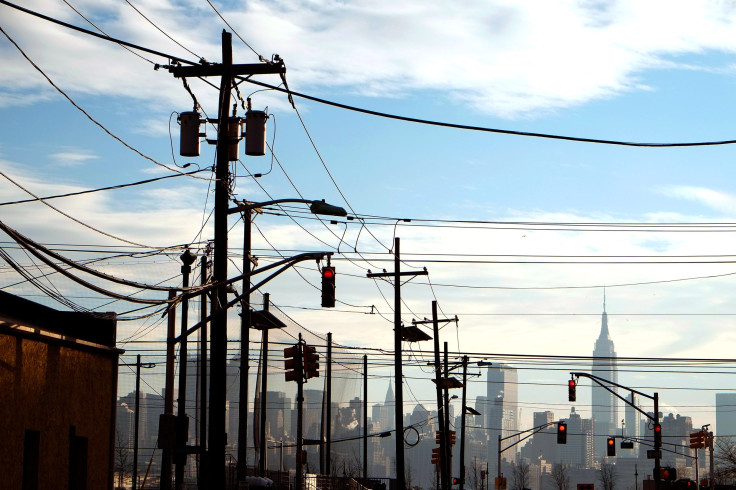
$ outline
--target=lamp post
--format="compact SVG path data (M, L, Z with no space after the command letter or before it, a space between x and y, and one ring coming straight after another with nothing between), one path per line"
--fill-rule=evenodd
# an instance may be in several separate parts
M249 202L238 202L236 207L228 209L228 214L243 212L244 228L243 253L243 286L241 324L239 405L238 442L237 475L239 481L243 481L246 475L247 461L248 370L249 366L249 330L252 325L250 306L250 278L253 266L257 266L257 261L251 256L253 212L263 207L284 203L302 203L310 205L310 211L315 214L344 217L347 213L344 208L329 204L322 200L288 199L288 198L255 203ZM265 461L262 453L258 466L261 471L265 471ZM266 395L264 390L261 400L263 414L265 415ZM261 440L261 446L265 448L265 440ZM265 364L264 366L264 380L265 378ZM263 349L268 349L266 344Z

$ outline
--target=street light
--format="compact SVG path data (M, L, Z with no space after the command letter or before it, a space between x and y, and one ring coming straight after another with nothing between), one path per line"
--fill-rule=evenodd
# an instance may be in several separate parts
M246 475L247 459L248 372L249 366L249 330L252 323L250 307L250 278L252 270L252 265L257 266L257 261L251 257L252 216L253 211L267 206L285 203L300 203L309 204L310 213L322 215L344 217L348 215L344 208L326 203L325 200L287 199L259 202L235 201L237 206L228 209L228 214L243 213L244 227L243 252L243 286L241 322L241 344L239 405L238 442L237 472L238 480L243 481ZM259 457L259 474L265 473L265 424L261 423L261 449ZM264 388L261 398L261 411L265 416L266 404L266 393ZM265 361L262 379L266 379ZM263 334L267 342L267 329L264 329ZM264 352L268 348L264 343Z

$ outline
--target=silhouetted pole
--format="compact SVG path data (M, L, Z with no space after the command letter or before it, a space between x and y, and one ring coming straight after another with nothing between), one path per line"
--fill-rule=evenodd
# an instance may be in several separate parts
M467 386L467 374L468 356L464 355L462 359L463 369L463 374L462 385L463 383L462 394L461 431L460 451L459 474L460 481L459 486L459 490L464 490L465 468L465 441L466 419L466 412L465 408L466 404Z
M136 364L136 387L135 410L134 435L133 473L132 490L137 490L138 464L139 425L140 394L140 381L141 359L141 355L138 353Z
M200 329L200 350L199 354L200 380L199 442L199 450L200 456L198 482L198 490L205 490L207 487L208 464L207 441L207 423L208 417L207 406L208 408L207 399L208 390L207 375L208 371L207 366L208 324L204 321L207 317L208 294L204 291L201 296L200 314L200 318L202 325ZM201 286L207 285L208 269L208 247L201 259Z
M432 313L433 335L434 351L435 379L438 413L438 417L440 440L439 487L446 490L445 471L445 463L448 459L449 452L446 444L445 433L445 420L444 416L446 409L444 406L442 394L442 367L440 355L439 329L437 307L437 301L432 301Z
M443 417L446 430L442 433L442 437L444 440L447 453L447 459L443 462L445 471L443 477L445 485L444 488L449 490L451 486L452 458L452 448L450 442L449 394L449 390L446 383L443 389L444 403L444 412ZM449 376L448 343L444 341L444 378L448 380Z
M228 114L230 109L232 81L232 34L222 31L222 67L224 71L221 76L218 110L217 156L215 172L214 225L213 283L219 285L213 290L214 302L218 311L213 310L213 314L227 306L227 291L224 283L227 279L228 263L228 211L230 178L228 154L229 145ZM211 326L210 357L211 361L209 440L209 476L210 488L218 490L226 488L226 460L225 456L226 436L226 373L227 351L227 312L221 312L212 319Z
M259 476L265 476L266 472L266 459L267 455L266 432L267 384L269 330L268 326L264 326L262 333L262 342L261 391L260 436ZM269 293L263 293L263 311L269 311L270 299Z
M164 415L173 415L174 370L174 344L176 324L176 309L172 308L168 311L167 334L166 361L165 388L164 399ZM169 446L162 448L160 486L161 490L170 490L172 481L172 450ZM169 291L169 300L173 300L176 294L174 291Z
M184 295L181 306L181 339L180 348L178 408L177 413L178 417L177 426L186 422L186 388L188 345L187 337L188 321L188 297ZM175 449L175 486L176 490L183 489L184 469L187 457L186 448L186 439L179 441L179 436L187 437L187 431L177 430L177 443ZM196 261L196 256L187 248L180 258L184 264L181 266L183 289L189 288L189 278L191 270L191 265Z
M299 333L298 348L297 352L299 357L297 361L299 368L299 374L297 384L297 427L296 442L297 446L296 463L295 486L295 490L302 490L303 486L303 463L302 459L303 443L303 404L304 400L303 387L304 381L303 358L304 352L301 332Z
M401 346L402 339L401 332L401 301L400 246L400 241L399 237L395 237L394 248L394 284L395 296L394 317L395 383L396 387L395 402L395 423L396 427L395 438L395 447L397 490L405 490L405 471L404 448L403 399L403 364Z
M325 453L325 474L330 475L331 473L331 467L330 460L331 456L332 418L331 412L332 398L332 373L331 369L332 365L332 333L327 333L326 386L326 396L327 400L326 407L326 430Z
M368 418L367 412L368 410L368 382L367 359L367 355L364 354L363 359L364 378L363 383L363 478L368 479Z
M240 331L241 345L239 396L238 452L237 469L238 481L244 481L247 473L247 427L248 405L249 359L249 335L251 323L250 294L251 251L251 237L252 209L243 210L244 228L243 255L243 277L242 290L241 327Z

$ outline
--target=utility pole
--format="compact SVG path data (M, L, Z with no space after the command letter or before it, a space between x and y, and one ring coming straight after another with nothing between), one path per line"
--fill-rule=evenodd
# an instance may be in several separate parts
M464 355L462 359L463 371L463 377L462 382L463 386L462 391L461 426L460 458L459 467L459 475L460 481L459 486L459 490L464 490L465 470L465 443L466 437L465 433L466 427L466 407L467 385L467 378L468 356ZM541 486L541 475L540 477L540 488Z
M437 302L435 299L432 303L432 315L434 346L435 380L438 411L440 442L440 487L447 490L446 483L446 476L445 463L449 458L449 452L444 435L447 429L445 422L444 414L447 409L444 404L442 393L443 393L442 386L442 365L440 359L439 325L437 307Z
M207 365L207 357L208 331L207 324L205 320L207 318L208 292L202 292L200 302L200 320L202 324L200 332L200 355L199 359L200 375L200 399L199 422L199 454L200 458L198 480L198 490L206 490L207 486L208 464L207 441L207 399L208 389L207 376L208 372ZM201 285L206 286L208 279L208 262L209 244L208 244L202 257L201 262Z
M403 408L403 370L401 346L402 339L401 304L401 276L407 276L428 275L427 271L400 272L400 237L395 237L394 244L394 272L374 273L368 271L367 278L374 278L393 277L394 283L395 300L394 311L394 359L396 392L395 397L395 437L395 446L397 490L405 490L406 486L405 481L404 439Z
M249 363L249 335L251 324L250 295L249 291L251 283L250 277L253 258L251 256L251 237L252 209L249 208L243 211L244 228L243 245L243 271L241 321L240 336L241 340L240 351L239 416L238 431L238 445L237 474L239 482L245 481L247 472L247 427L248 405Z
M176 324L176 311L174 307L168 312L167 333L166 364L164 403L164 413L159 420L159 434L161 434L161 421L173 416L174 367L174 343ZM162 456L160 486L161 490L171 490L172 476L172 449L167 443L162 449ZM175 291L170 291L169 296L169 300L175 299Z
M139 429L140 397L140 373L141 367L146 368L152 368L156 365L151 363L141 364L141 355L138 353L136 364L136 382L135 411L134 434L133 472L132 490L137 490L138 470Z
M368 374L367 355L364 353L363 360L363 427L363 478L368 479L368 418L367 414L368 408Z
M266 477L266 460L267 454L266 431L266 425L267 419L266 415L267 403L267 377L268 355L269 333L269 328L265 327L262 331L262 351L261 382L260 417L259 438L260 444L259 467L259 476ZM263 310L268 312L270 305L270 297L269 293L264 293L263 298Z
M452 448L450 442L450 428L449 405L449 394L448 383L444 382L443 385L444 407L444 425L446 430L443 432L442 437L444 440L447 454L447 458L444 462L445 474L444 473L445 488L449 490L451 487L452 478L451 474L452 470ZM444 341L444 377L445 379L449 378L448 347L448 343Z
M299 368L297 384L297 446L296 463L295 486L296 490L302 490L303 486L303 408L304 396L303 387L304 381L303 370L303 364L304 354L303 350L304 344L301 333L299 333L298 352L298 364Z
M212 489L225 489L226 403L227 325L227 291L225 285L227 280L228 226L228 204L230 197L230 179L228 150L230 145L229 124L228 112L230 108L233 77L240 75L271 74L285 74L283 62L272 64L265 63L237 65L233 65L232 52L232 34L223 30L222 35L222 64L205 64L193 66L182 66L174 65L167 67L173 75L180 78L193 77L221 76L218 106L218 118L217 157L215 169L214 230L213 282L216 286L213 292L214 300L210 347L211 371L210 391L209 438L210 469L209 482Z
M327 348L326 371L326 415L326 431L324 473L322 474L331 475L331 465L330 461L331 457L332 419L331 409L332 401L332 373L331 369L332 365L332 332L327 332Z
M187 456L186 440L188 433L188 420L186 414L186 392L188 344L186 334L188 326L188 296L183 296L181 310L181 333L179 373L179 380L176 441L175 454L175 490L182 490L183 486L184 472ZM189 286L189 278L191 270L191 265L196 261L196 255L192 254L187 247L185 251L180 257L183 264L181 268L183 287L186 291Z

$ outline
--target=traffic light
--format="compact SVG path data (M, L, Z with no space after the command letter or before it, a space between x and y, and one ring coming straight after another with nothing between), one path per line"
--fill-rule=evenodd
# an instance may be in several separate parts
M451 446L456 444L456 431L450 430L449 433L449 437L450 437L449 441Z
M689 447L693 449L697 449L706 447L706 443L707 437L705 431L701 431L690 434Z
M433 448L432 450L431 463L437 465L439 465L441 460L440 449L441 448Z
M575 402L576 400L576 382L574 379L570 379L568 383L568 387L569 399L570 402Z
M557 427L557 444L566 444L567 438L567 424L564 422L558 422Z
M669 481L673 481L677 479L677 473L675 468L669 467L661 467L660 470L660 479L662 480Z
M319 376L319 357L316 352L316 348L305 344L303 347L304 367L305 378L307 379Z
M615 438L611 437L610 436L607 440L607 456L612 457L616 455Z
M324 266L321 271L322 279L322 307L335 307L335 267L331 266Z
M285 363L286 372L285 373L285 381L301 381L301 362L298 344L293 346L284 349Z
M441 442L441 436L442 432L438 430L436 432L436 444L440 444Z
M459 485L461 483L461 479L458 477L453 477L452 480L452 485Z
M662 439L661 426L659 423L655 423L653 427L654 439L655 448L657 448L661 447L662 443Z

